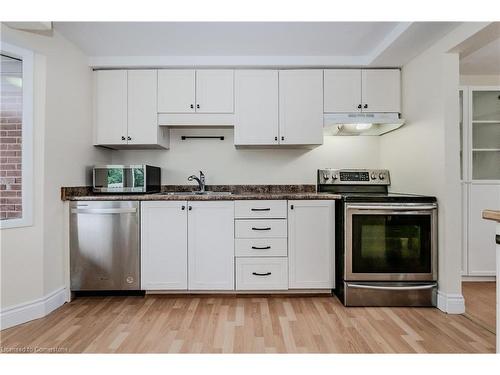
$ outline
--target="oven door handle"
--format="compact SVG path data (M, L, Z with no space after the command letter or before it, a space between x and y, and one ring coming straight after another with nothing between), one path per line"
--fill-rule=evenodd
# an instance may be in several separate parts
M431 289L437 286L437 283L423 285L411 286L381 286L362 284L357 284L347 283L348 286L353 288L364 289L385 290L422 290Z
M392 210L405 211L433 210L437 209L437 205L347 205L346 209L367 210L381 210L390 211Z

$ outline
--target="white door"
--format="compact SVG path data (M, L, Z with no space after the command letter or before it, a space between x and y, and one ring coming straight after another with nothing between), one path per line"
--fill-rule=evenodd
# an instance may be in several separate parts
M109 70L107 71L96 71L96 99L95 103L96 107L96 129L96 144L101 145L115 145L127 143L127 70Z
M401 74L399 69L376 69L370 70L362 70L362 112L388 112L401 113L401 81L400 76Z
M234 70L196 70L196 112L203 113L234 113Z
M361 94L361 69L328 69L324 71L324 112L333 113L344 113L361 112L362 103Z
M278 117L278 70L237 70L235 73L235 127L234 131L235 137L234 145L269 145L278 144L279 128Z
M279 72L279 127L280 133L279 137L280 144L289 145L310 145L323 143L323 70L284 70Z
M157 70L129 70L128 76L128 144L146 145L158 143L157 97Z
M500 185L474 184L470 184L469 203L468 253L468 275L473 276L495 276L495 250L496 246L493 234L496 229L496 222L482 219L482 211L486 209L500 210Z
M334 288L334 256L335 252L334 239L334 201L323 200L303 201L288 201L288 228L289 248L288 252L289 262L289 289L327 288Z
M187 201L146 201L141 203L141 290L187 290L187 273L188 269L187 262Z
M159 113L190 113L195 112L195 71L193 70L160 69L158 72L158 104L157 108Z
M234 290L234 202L230 201L193 201L188 203L188 285L189 290Z

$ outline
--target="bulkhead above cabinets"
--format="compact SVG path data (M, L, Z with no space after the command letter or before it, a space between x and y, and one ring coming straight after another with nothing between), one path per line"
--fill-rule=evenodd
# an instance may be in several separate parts
M338 121L349 121L355 115L356 126L371 127L371 124L358 124L366 120L399 119L401 108L400 69L236 69L172 69L118 70L95 71L95 145L119 149L126 148L169 148L169 127L234 127L234 145L239 146L293 146L322 145L324 134L339 135L340 126L348 126ZM368 134L377 135L382 133L374 128ZM343 134L360 135L356 131Z

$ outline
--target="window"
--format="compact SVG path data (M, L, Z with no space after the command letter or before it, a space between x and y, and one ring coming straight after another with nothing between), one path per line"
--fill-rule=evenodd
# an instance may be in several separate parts
M33 52L10 45L2 42L0 60L0 228L27 226L32 224L32 162L33 152L32 147L33 96Z

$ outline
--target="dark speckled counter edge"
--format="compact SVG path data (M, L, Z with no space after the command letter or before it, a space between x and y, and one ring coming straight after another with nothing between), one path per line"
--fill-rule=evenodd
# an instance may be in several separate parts
M180 200L203 201L226 200L265 200L269 199L284 200L328 200L341 198L338 194L316 193L316 185L207 185L207 190L212 191L231 192L231 195L174 195L148 194L97 194L92 192L92 188L88 186L78 187L61 187L61 199L64 201L90 201L99 200L103 201L122 200L138 200L143 201L150 200L172 200L176 201ZM189 192L195 190L195 187L190 185L164 185L160 192L179 192L184 191Z

